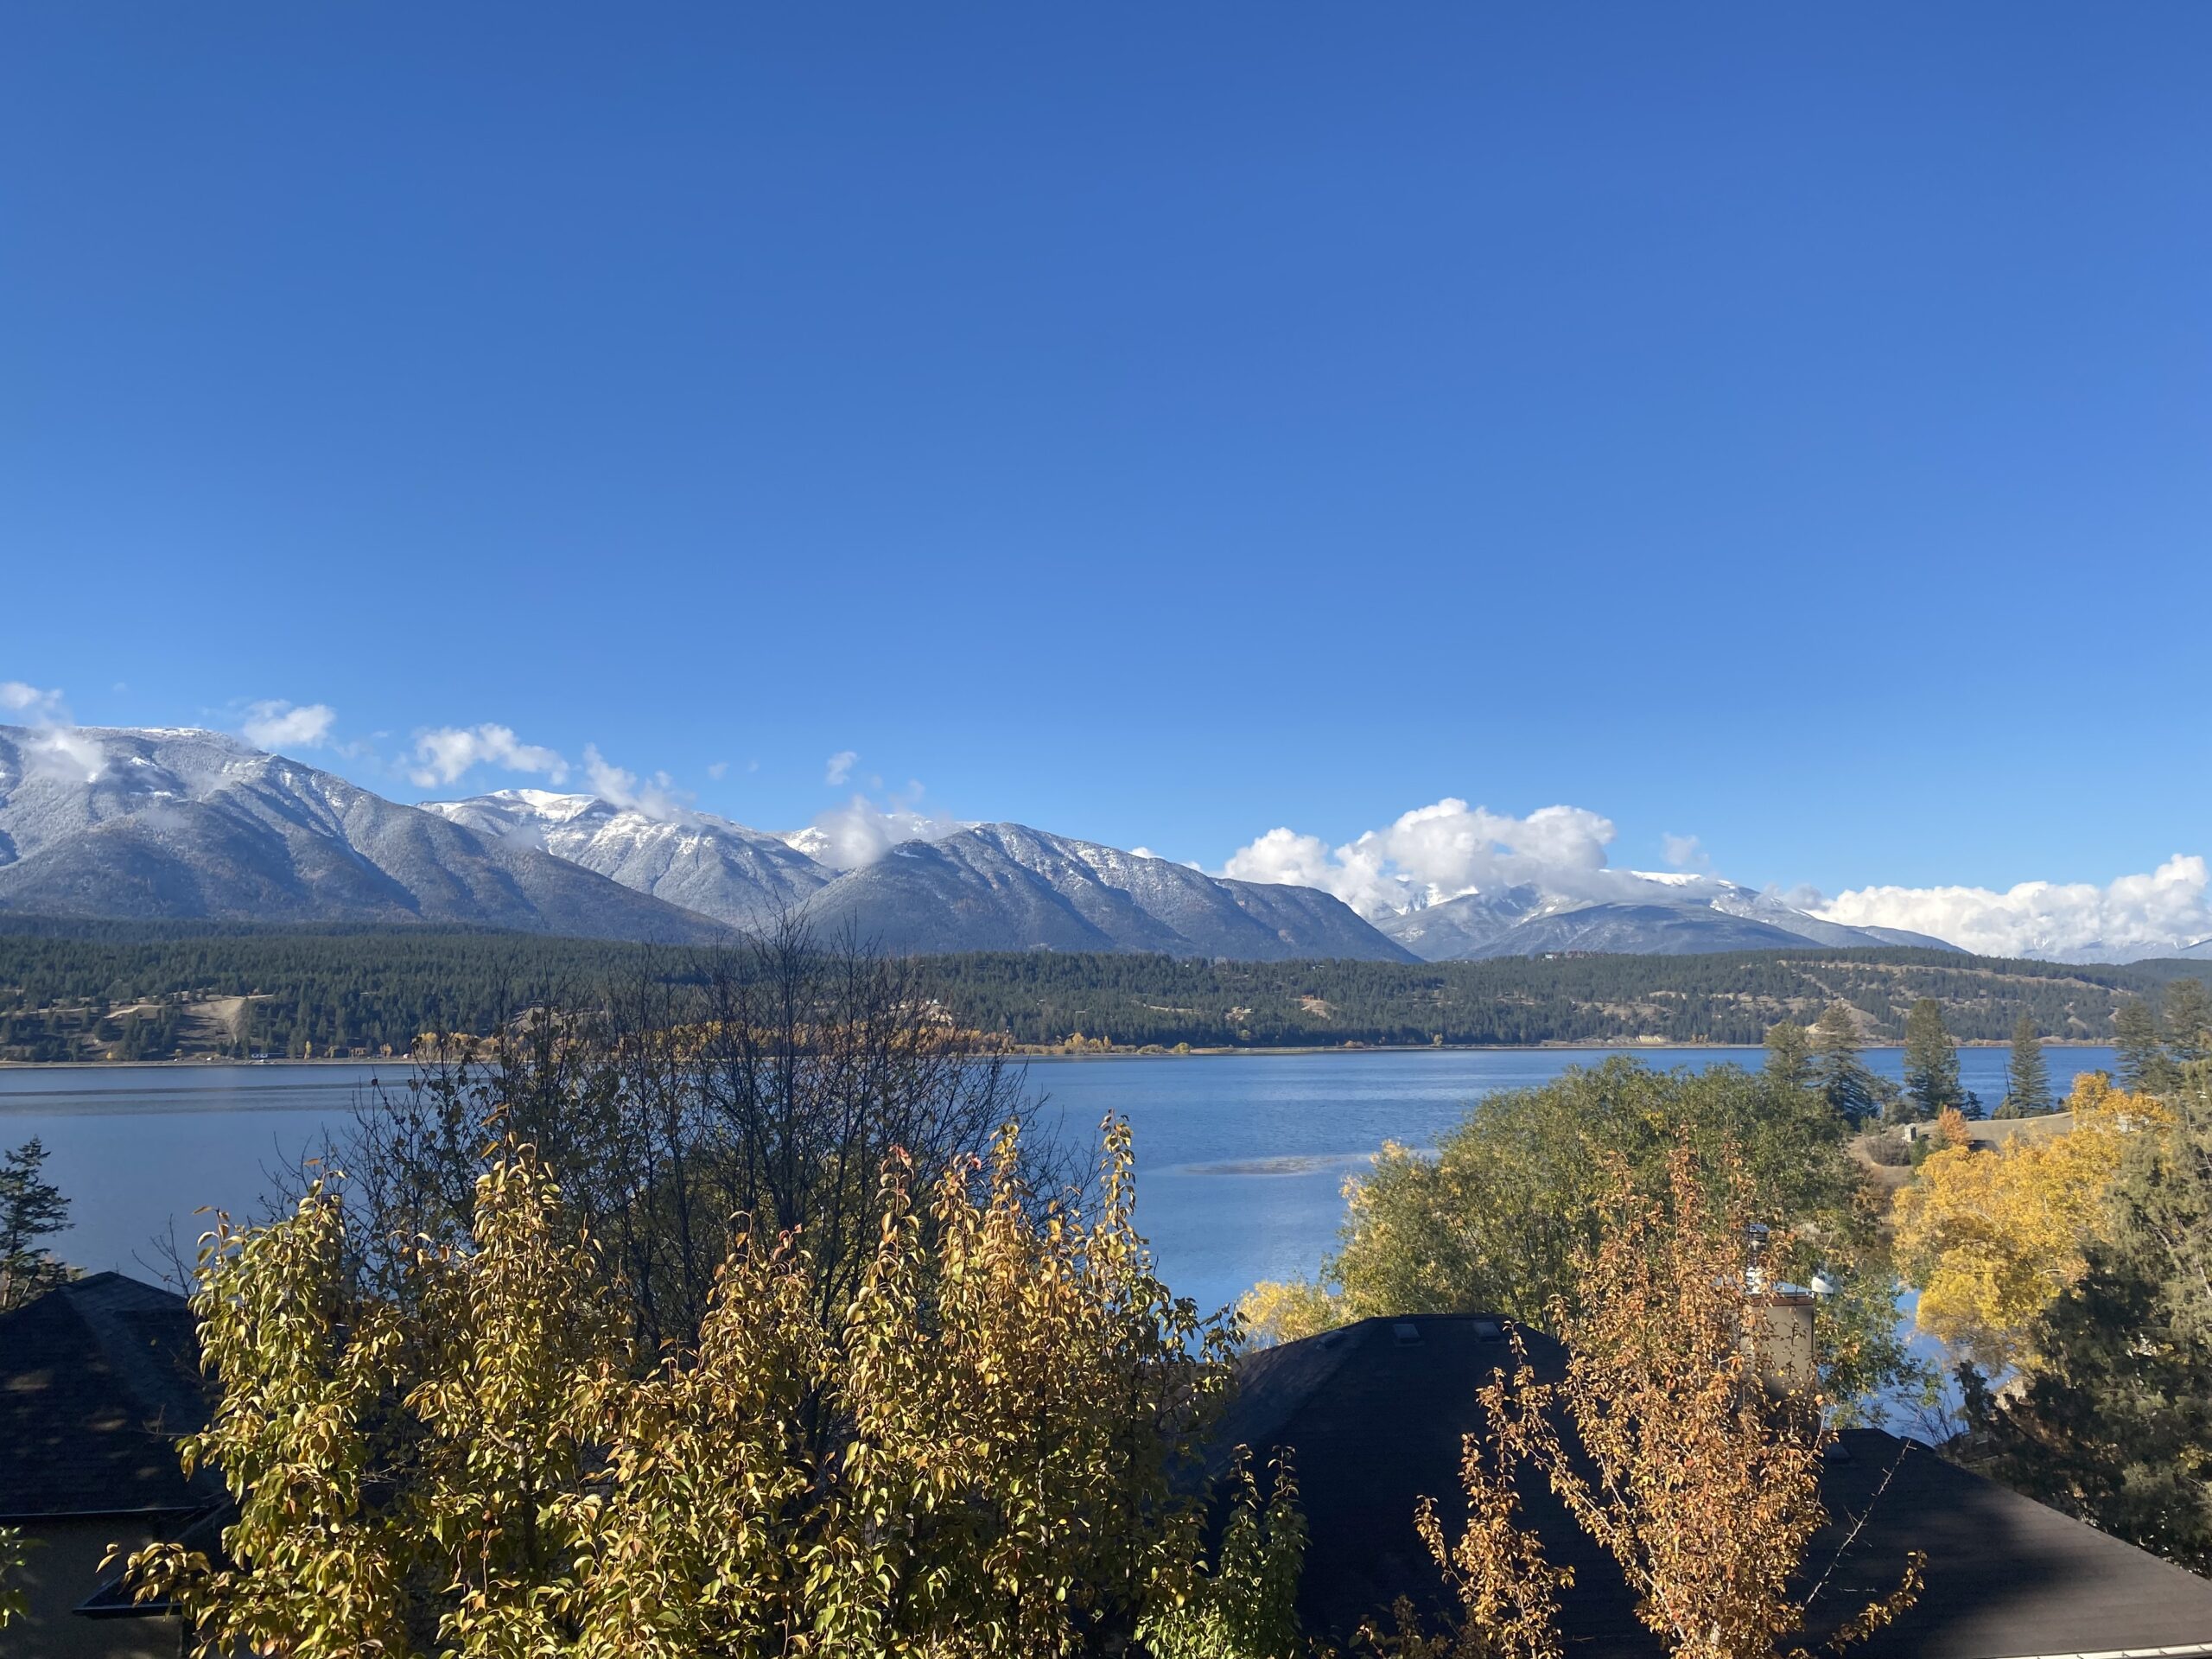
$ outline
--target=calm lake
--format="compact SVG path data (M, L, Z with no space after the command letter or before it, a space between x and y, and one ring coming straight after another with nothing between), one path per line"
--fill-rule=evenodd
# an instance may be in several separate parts
M1509 1050L1031 1060L1027 1082L1052 1118L1087 1135L1107 1114L1126 1115L1133 1128L1139 1168L1139 1217L1170 1284L1209 1308L1232 1300L1255 1280L1312 1273L1332 1244L1341 1213L1340 1185L1386 1140L1427 1147L1489 1092L1539 1083L1618 1051ZM188 1242L207 1224L192 1212L204 1205L249 1215L270 1186L264 1172L294 1164L327 1126L342 1127L359 1090L372 1078L404 1084L406 1066L273 1065L250 1066L0 1068L0 1147L39 1136L52 1152L47 1172L73 1202L73 1226L57 1250L77 1266L155 1277L149 1240L175 1224ZM1756 1049L1634 1050L1654 1067L1756 1066L1763 1057ZM2004 1094L2005 1048L1961 1050L1964 1084L1993 1104ZM2107 1047L2047 1050L2054 1088L2063 1094L2077 1071L2113 1066ZM1868 1063L1894 1078L1902 1075L1899 1050L1869 1050Z

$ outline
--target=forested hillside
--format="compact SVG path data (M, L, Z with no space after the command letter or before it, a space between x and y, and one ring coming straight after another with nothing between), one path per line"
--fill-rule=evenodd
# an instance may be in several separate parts
M2045 1035L2071 1040L2108 1041L2113 1009L2124 996L2155 989L2189 965L2157 963L2088 968L1916 950L1836 950L1810 946L1796 950L1687 957L1582 956L1429 964L1176 963L1133 957L976 956L939 958L932 966L941 998L964 1023L1006 1032L1021 1044L1053 1044L1077 1032L1119 1045L1291 1046L1338 1043L1499 1045L1635 1040L1753 1044L1779 1019L1808 1020L1838 999L1855 1006L1870 1041L1899 1040L1910 1006L1923 996L1939 1000L1950 1033L1963 1040L2004 1040L2024 1012Z
M2051 1038L2107 1041L2117 1002L2187 971L2212 976L2212 967L2177 963L2085 967L1908 950L1846 950L1806 949L1673 957L1586 956L1430 964L1359 962L1228 963L1113 954L982 954L930 959L923 978L953 1020L1026 1046L1268 1046L1401 1044L1496 1045L1615 1041L1756 1043L1777 1019L1808 1019L1836 999L1857 1007L1870 1041L1897 1040L1915 1000L1936 998L1950 1031L1963 1040L2004 1040L2024 1014ZM484 1033L518 1009L550 998L575 1001L642 974L679 982L699 975L705 960L691 950L455 928L256 929L191 924L16 922L0 932L0 1059L35 1060L405 1053L422 1032Z

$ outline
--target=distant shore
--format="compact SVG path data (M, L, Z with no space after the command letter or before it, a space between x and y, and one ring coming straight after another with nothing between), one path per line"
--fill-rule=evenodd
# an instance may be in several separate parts
M1103 1061L1205 1058L1244 1056L1296 1056L1427 1053L1447 1054L1530 1052L1694 1052L1720 1051L1758 1052L1759 1044L1713 1042L1649 1042L1613 1040L1532 1044L1446 1044L1193 1046L1185 1050L1133 1047L1079 1053L1043 1046L1002 1050L1005 1058L1045 1061ZM35 1071L73 1071L257 1070L266 1068L378 1067L413 1068L412 1057L286 1058L250 1062L213 1057L138 1060L0 1061L0 1072ZM2046 1049L2107 1048L2111 1044L2073 1039L2044 1039ZM1959 1048L2005 1049L2011 1046L1999 1040L1958 1042ZM1902 1050L1902 1043L1866 1044L1861 1052L1876 1052Z

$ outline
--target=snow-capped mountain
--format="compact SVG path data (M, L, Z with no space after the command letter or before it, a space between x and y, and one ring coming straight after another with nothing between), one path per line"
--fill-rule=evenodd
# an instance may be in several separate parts
M835 876L807 852L780 838L711 815L690 813L673 820L657 819L633 807L620 807L589 794L558 794L534 789L510 789L454 802L425 804L424 810L486 835L547 852L630 887L738 927L751 929L803 904Z
M1209 876L1185 866L1009 823L969 827L939 840L901 842L877 861L841 877L815 897L805 913L818 927L853 929L894 950L1134 950L1251 960L1327 957L1405 961L1413 958L1336 898L1313 888L1248 882Z
M462 922L588 937L699 943L727 936L719 925L544 853L380 798L337 776L203 730L0 727L0 910L53 914L267 921Z
M868 864L841 874L807 849L834 857L835 837L820 830L776 836L700 813L665 821L588 796L516 788L424 809L486 836L547 852L623 884L741 927L753 928L786 911L798 911L819 931L854 932L891 950L927 952L982 950L1140 950L1252 959L1339 956L1395 960L1411 959L1336 899L1313 889L1245 883L1211 877L1181 865L1012 824L971 825L947 836L905 840Z
M1609 881L1605 899L1548 893L1532 885L1461 895L1374 919L1378 929L1427 961L1464 960L1566 951L1669 955L1784 948L1808 942L1839 948L1905 945L1951 950L1946 942L1900 930L1853 927L1821 920L1764 893L1713 877L1623 871Z
M1533 885L1462 894L1401 913L1364 918L1319 888L1212 877L1186 866L1010 823L949 825L916 817L927 833L862 862L870 839L913 826L874 821L864 836L825 830L779 836L696 812L664 819L588 795L517 789L418 808L394 804L332 774L203 730L0 727L0 912L280 921L449 921L615 938L708 943L795 910L823 930L847 929L893 950L1126 950L1241 959L1452 960L1570 950L1669 954L1817 944L1946 946L1924 936L1824 922L1768 895L1709 877L1609 872L1596 895L1552 893Z

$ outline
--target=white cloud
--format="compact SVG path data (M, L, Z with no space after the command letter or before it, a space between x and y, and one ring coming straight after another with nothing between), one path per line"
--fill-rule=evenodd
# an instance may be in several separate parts
M665 771L657 772L649 779L641 779L638 774L608 762L593 745L586 745L583 763L592 792L615 806L636 810L656 820L671 821L684 817L689 810L689 800L676 790L673 780Z
M421 788L452 784L478 764L493 765L507 770L545 776L556 785L567 781L569 765L556 750L521 742L511 728L492 722L468 728L442 728L416 734L415 764L409 772L410 779Z
M60 719L63 693L59 690L43 690L22 681L0 681L0 710L26 715L37 722Z
M860 758L856 752L848 750L839 752L830 758L826 765L824 782L829 785L836 786L845 784L849 779L853 769Z
M835 869L852 869L873 863L897 843L916 840L935 841L954 833L963 827L957 821L921 806L922 785L914 782L906 793L883 804L857 794L842 805L817 816L801 842L814 858Z
M107 770L107 756L102 746L77 728L59 689L44 690L21 681L0 681L0 712L26 719L33 732L22 748L26 773L76 784L96 783Z
M1663 859L1672 869L1704 873L1711 869L1711 861L1697 836L1680 836L1667 834L1662 836L1662 844Z
M1535 883L1553 893L1597 899L1630 889L1636 878L1608 868L1606 849L1616 834L1611 821L1586 809L1558 804L1516 818L1450 798L1405 813L1389 825L1332 849L1321 838L1278 827L1235 852L1222 873L1236 879L1311 886L1330 892L1364 914L1377 915L1468 893Z
M59 725L43 728L29 747L28 766L31 772L87 784L97 782L107 770L108 758L99 744L73 726Z
M710 779L718 781L723 779L728 773L729 763L725 760L719 760L709 765L706 770Z
M315 749L327 743L336 716L334 709L326 704L295 705L281 700L264 700L250 704L240 728L243 735L258 749L271 750Z
M2175 855L2149 874L2125 875L2107 884L2026 881L2002 892L1971 887L1877 887L1847 891L1815 912L1824 918L1850 925L1897 927L1933 935L1979 954L2086 960L2135 958L2180 949L2212 936L2212 904L2208 904L2208 862L2202 856Z

